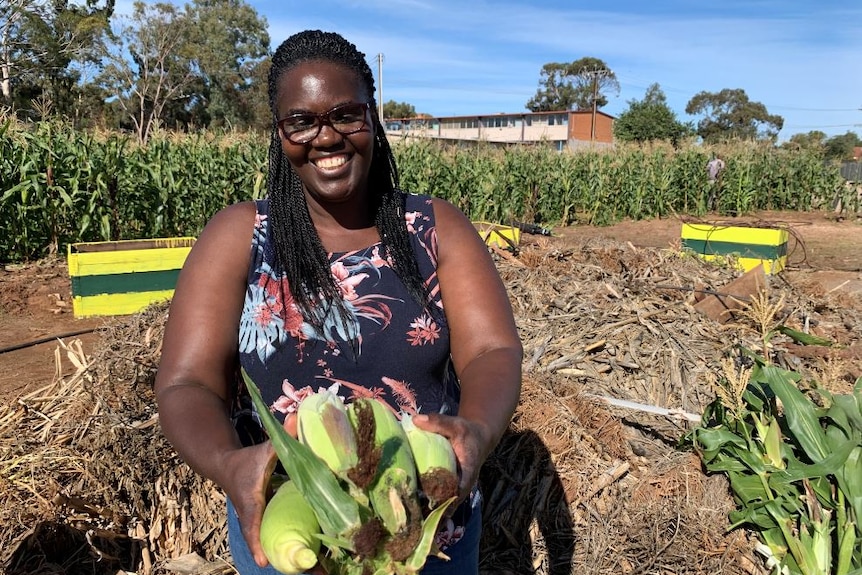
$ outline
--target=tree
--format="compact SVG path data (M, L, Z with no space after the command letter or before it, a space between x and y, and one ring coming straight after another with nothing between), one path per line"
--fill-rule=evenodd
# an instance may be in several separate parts
M712 143L732 139L765 139L774 140L783 126L784 120L781 116L769 114L765 106L761 103L751 101L743 89L724 89L716 93L703 91L695 95L688 103L685 110L688 115L704 115L697 125L697 134L706 142Z
M417 117L417 113L414 106L406 102L396 102L393 100L384 103L383 110L384 118L389 119L400 119Z
M606 91L613 91L618 94L620 89L619 83L613 71L600 59L592 57L585 57L570 63L546 63L540 73L539 87L535 95L526 104L526 108L534 112L562 110L589 110L606 106L608 102Z
M194 23L183 47L184 51L200 81L201 91L186 107L189 114L190 121L198 125L247 127L255 122L256 109L254 105L259 98L268 105L267 83L255 85L255 73L259 65L268 58L270 41L266 20L242 0L194 0L193 4L186 6L185 18Z
M142 144L148 140L154 124L164 118L163 112L168 103L189 99L188 90L196 80L189 58L181 51L184 39L189 33L188 21L182 17L174 5L165 3L146 4L138 0L134 4L133 14L120 27L115 48L106 55L106 64L100 77L101 81L131 122Z
M862 146L862 141L858 135L853 131L849 131L842 135L835 136L826 140L825 145L826 158L842 161L849 161L853 159L853 148Z
M825 146L826 134L818 130L805 133L798 133L791 136L789 140L781 145L783 149L804 150L823 151Z
M5 102L19 109L30 109L30 101L37 98L50 103L56 111L70 116L74 115L75 103L83 89L80 83L82 68L96 62L109 27L109 20L114 10L114 0L88 0L84 6L61 0L0 0L0 92Z
M689 123L682 123L678 121L676 115L668 106L666 96L657 83L653 83L647 89L643 100L630 99L628 109L621 113L614 123L614 135L618 140L642 142L657 140L670 141L675 145L684 138L694 134L694 127Z
M180 128L217 126L262 127L271 125L267 91L267 64L270 40L265 19L242 0L195 0L181 9L172 3L161 2L152 4L135 1L133 15L124 21L116 34L117 42L105 58L107 62L99 81L114 95L113 101L123 110L142 143L148 140L153 123Z
M33 56L31 48L26 38L25 29L27 24L31 19L45 17L49 14L49 3L45 0L0 0L0 92L5 102L12 104L13 79L18 77L29 69Z

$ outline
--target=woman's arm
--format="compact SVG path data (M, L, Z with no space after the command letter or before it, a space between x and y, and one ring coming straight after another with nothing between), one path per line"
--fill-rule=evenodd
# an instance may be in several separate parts
M247 202L226 208L213 217L197 240L182 268L171 304L155 386L162 431L182 458L197 472L219 484L235 504L245 536L256 558L265 559L259 545L259 524L265 502L266 483L275 463L275 457L269 443L244 450L230 420L229 409L237 360L239 323L243 307L250 259L251 241L256 211L253 203Z
M441 433L449 438L457 455L462 474L461 485L462 495L466 494L478 479L480 467L496 446L509 424L519 399L521 384L521 366L523 351L506 290L485 245L475 228L462 212L447 202L435 198L434 205L438 245L438 276L444 308L450 330L452 360L461 385L461 397L458 417L428 415L414 420L420 427Z

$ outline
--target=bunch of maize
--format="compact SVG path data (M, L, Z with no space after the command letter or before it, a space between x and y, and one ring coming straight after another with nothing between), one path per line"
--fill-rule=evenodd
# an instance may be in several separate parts
M419 429L407 415L400 422L391 409L376 399L362 398L346 406L339 397L324 389L305 398L297 409L298 440L289 435L264 403L256 385L243 370L242 375L264 427L290 479L267 504L261 529L261 542L271 564L282 573L293 574L307 571L311 551L330 575L415 575L420 571L429 555L447 558L434 544L434 537L445 510L457 499L458 481L455 456L450 443L445 437ZM312 510L315 522L302 510L307 508ZM298 494L304 503L295 502Z

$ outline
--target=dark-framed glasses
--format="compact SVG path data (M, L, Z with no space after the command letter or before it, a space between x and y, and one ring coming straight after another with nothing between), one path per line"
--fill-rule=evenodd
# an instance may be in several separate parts
M367 114L371 104L367 103L350 103L337 106L326 112L318 114L312 113L299 113L290 115L278 121L279 128L284 137L293 144L305 144L316 138L324 124L328 125L341 135L349 135L361 131L367 124Z

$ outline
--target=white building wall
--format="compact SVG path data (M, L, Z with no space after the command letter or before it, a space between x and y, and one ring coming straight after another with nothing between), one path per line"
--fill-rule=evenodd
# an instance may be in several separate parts
M387 135L394 138L413 137L424 137L439 138L447 140L482 141L501 143L537 142L546 141L564 143L568 141L568 123L556 116L552 125L546 115L532 116L529 122L521 115L500 115L469 118L448 118L436 119L432 124L409 124L387 125Z

